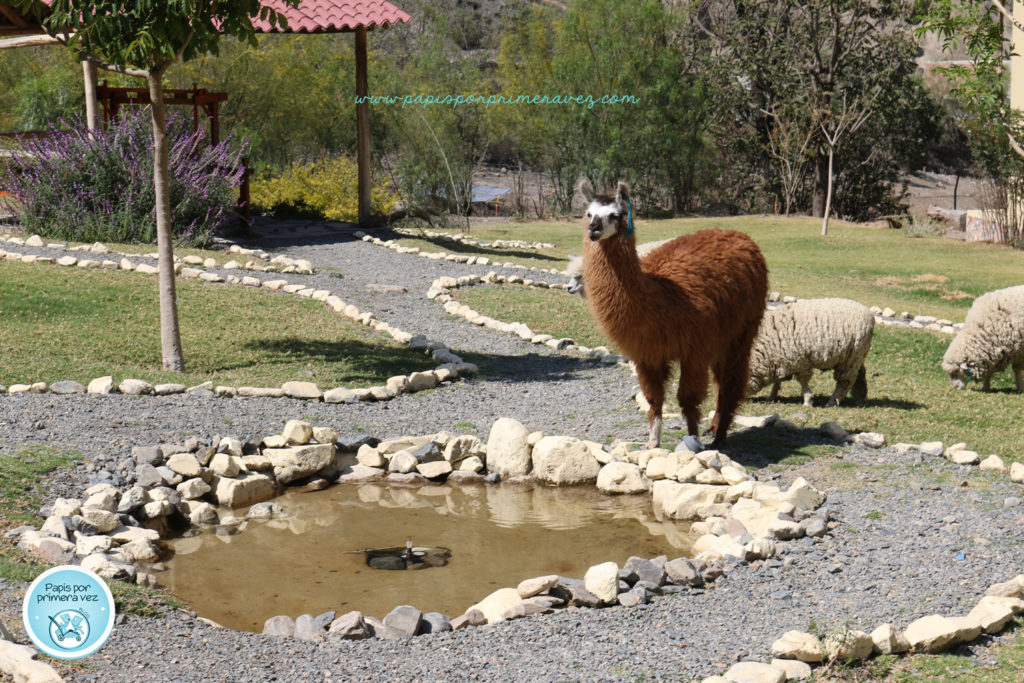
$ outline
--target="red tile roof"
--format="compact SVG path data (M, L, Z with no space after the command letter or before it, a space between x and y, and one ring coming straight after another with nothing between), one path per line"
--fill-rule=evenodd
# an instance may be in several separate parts
M263 0L261 4L277 11L286 17L288 25L287 33L317 33L351 31L361 26L366 28L385 27L398 22L408 23L412 19L409 15L385 0L301 0L298 7L290 7L280 0ZM257 17L252 22L258 32L285 32L279 27L274 28Z

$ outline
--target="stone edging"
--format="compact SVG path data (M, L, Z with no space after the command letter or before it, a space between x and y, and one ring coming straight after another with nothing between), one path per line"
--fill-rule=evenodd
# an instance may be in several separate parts
M726 556L755 561L775 556L777 540L823 535L836 526L820 508L826 497L800 477L785 492L776 485L752 480L743 468L718 451L705 450L694 440L675 449L632 450L625 442L607 450L596 442L532 432L514 419L501 418L492 425L486 445L474 436L442 433L380 442L369 437L341 440L331 428L314 428L301 420L289 420L282 432L253 445L228 436L207 447L196 437L183 444L133 448L132 460L121 464L130 487L123 491L105 482L86 489L86 500L58 499L47 508L48 516L39 530L27 525L7 533L26 551L54 564L76 562L108 579L132 580L142 585L155 585L157 579L146 570L163 555L162 540L187 521L189 526L230 525L240 527L249 520L266 520L283 512L275 503L259 503L275 496L284 486L305 483L319 489L334 481L351 484L378 482L411 485L445 481L452 484L534 480L547 485L595 484L603 493L651 493L653 507L666 519L694 522L692 531L702 534L694 544L695 560L632 559L636 575L629 596L619 597L619 568L611 562L592 568L581 583L559 581L559 577L546 577L541 588L511 599L515 589L500 589L472 607L450 626L458 628L526 616L567 604L594 606L642 604L661 592L668 576L676 586L698 586L721 575ZM224 509L252 506L244 519L227 515ZM394 627L387 617L380 624L382 638Z
M876 322L885 326L891 326L915 329L924 329L947 334L957 334L964 326L963 322L955 323L949 320L927 315L913 315L906 311L898 313L890 307L883 308L876 306L869 306L869 311L874 315ZM771 292L768 299L769 303L777 303L782 304L793 303L799 300L796 296L781 296L779 292Z
M516 269L553 274L559 274L563 272L558 269L546 269L521 265L509 262L500 263L487 257L448 253L443 251L433 252L425 252L416 247L403 247L394 240L382 240L360 231L353 234L355 238L378 246L382 246L401 254L415 254L433 260L442 260L472 265L490 265L510 269Z
M216 386L210 381L193 387L172 383L153 385L140 379L124 379L116 387L110 375L93 379L87 386L71 381L20 383L5 387L0 384L0 393L110 394L116 391L130 395L165 395L186 393L205 396L293 398L322 401L329 403L346 403L389 400L400 394L430 389L444 382L475 374L478 370L474 364L466 362L440 342L429 341L421 335L414 335L377 319L374 313L361 310L327 290L316 290L303 284L291 284L286 280L260 280L254 277L223 276L175 263L175 271L184 279L200 279L209 283L225 283L282 292L321 301L336 313L375 330L389 334L395 341L430 354L440 364L432 370L390 377L385 385L359 389L340 387L324 391L313 382L299 381L286 382L280 387L246 387ZM159 269L145 264L137 265L123 258L120 264L109 262L119 270L155 274ZM48 257L32 257L30 263L76 266L74 256L55 259ZM25 262L25 256L14 252L0 250L0 259ZM83 267L79 260L76 267Z
M221 266L213 257L205 259L194 255L189 255L182 258L174 257L175 265L180 264L230 270L240 269L258 272L273 272L305 274L314 274L315 270L309 261L293 259L284 255L273 255L261 250L249 249L233 244L227 249L227 253L253 257L244 264L231 259ZM158 259L158 253L134 254L116 251L99 242L89 245L69 246L66 242L46 243L41 236L34 234L24 239L5 234L0 236L0 241L19 246L25 246L73 252L86 252L98 255L111 254L127 258L142 258L154 260ZM121 264L108 260L99 262L88 259L81 259L82 267L101 267L111 269L119 268ZM19 255L22 262L34 262L39 258L31 255ZM120 268L129 271L135 268ZM256 259L265 263L259 263L251 259Z
M532 242L524 240L505 240L499 239L488 242L478 240L467 234L461 233L452 234L427 230L418 230L406 228L393 228L394 232L410 238L425 238L458 243L469 246L498 249L524 249L529 250L554 249L556 244L543 242Z

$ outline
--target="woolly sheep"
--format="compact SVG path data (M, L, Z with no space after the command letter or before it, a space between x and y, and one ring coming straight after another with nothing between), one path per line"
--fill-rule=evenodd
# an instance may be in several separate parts
M570 293L578 294L585 298L583 278L583 273L584 261L582 256L570 256L566 269L564 273L571 278L566 289ZM644 243L637 245L636 249L638 258L643 258L655 249L665 244L670 240L666 239L657 241Z
M858 302L836 298L803 300L771 309L765 314L751 353L748 393L754 394L768 384L772 385L768 400L775 400L782 381L795 378L800 382L805 406L812 406L812 393L808 384L814 370L832 370L837 386L828 401L827 406L838 405L851 389L856 404L863 404L867 394L865 359L870 349L875 319L868 309Z
M1024 390L1024 284L986 293L979 297L969 309L964 326L950 344L941 363L942 368L949 376L955 389L964 389L968 380L982 380L984 391L989 391L991 376L1011 365L1014 371L1017 392Z

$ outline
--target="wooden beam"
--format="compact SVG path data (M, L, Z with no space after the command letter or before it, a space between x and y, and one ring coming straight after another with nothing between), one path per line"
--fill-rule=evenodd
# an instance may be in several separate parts
M0 50L34 46L58 44L57 39L45 34L24 36L12 38L0 39Z
M356 82L357 156L358 178L358 221L361 226L367 226L371 220L370 209L371 184L370 173L370 147L368 114L369 108L366 98L368 94L367 63L367 31L365 27L359 27L355 33Z

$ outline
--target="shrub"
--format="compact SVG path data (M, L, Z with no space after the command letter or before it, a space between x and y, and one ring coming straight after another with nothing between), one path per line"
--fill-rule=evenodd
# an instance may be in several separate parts
M345 157L337 157L310 164L299 164L288 167L279 177L253 181L251 185L251 200L255 210L279 216L302 217L322 217L332 220L354 222L358 220L358 168L355 160ZM375 176L371 184L371 212L384 217L394 209L396 197L388 180Z
M105 130L87 131L82 119L63 122L65 128L52 127L49 137L23 140L22 151L14 154L5 176L0 177L0 189L18 200L7 204L17 213L23 230L56 239L85 242L155 243L156 234L155 205L153 181L153 145L149 113L143 110L128 115ZM213 233L227 222L236 199L234 189L241 183L242 171L239 163L245 144L235 149L229 140L212 147L205 143L203 131L189 132L189 122L173 116L168 123L169 153L169 177L172 217L172 235L178 245L202 246L208 243Z

